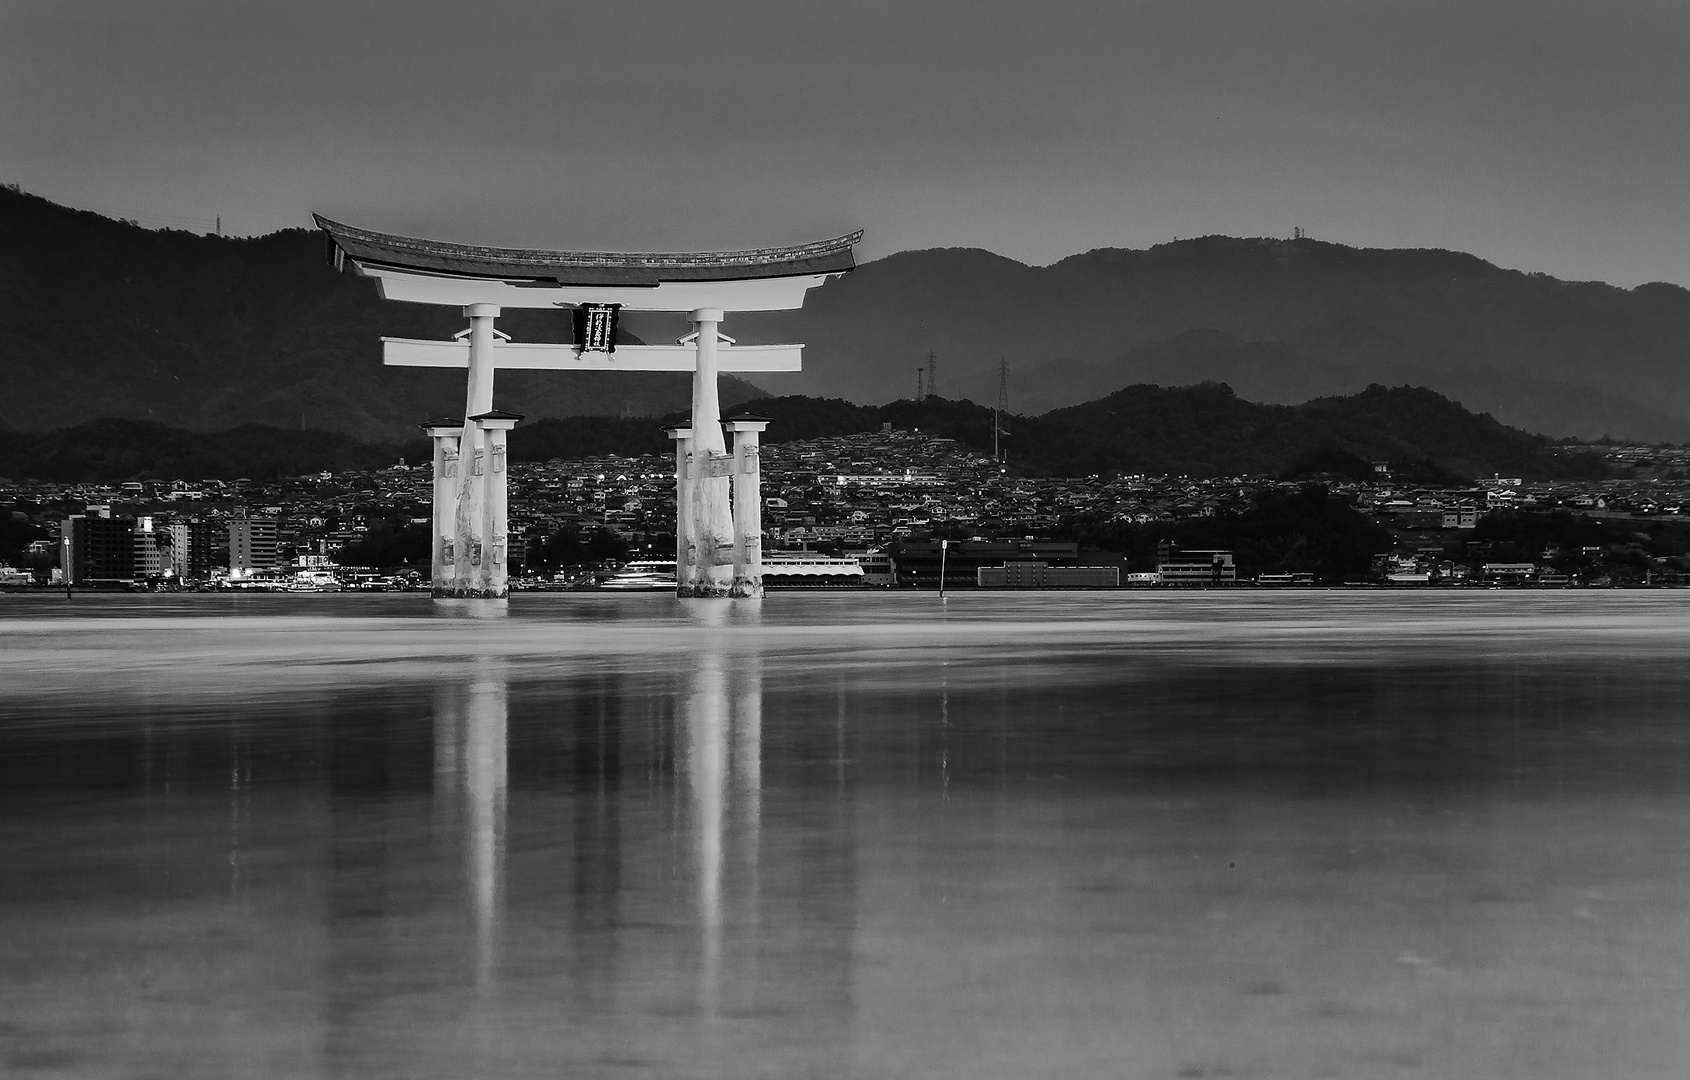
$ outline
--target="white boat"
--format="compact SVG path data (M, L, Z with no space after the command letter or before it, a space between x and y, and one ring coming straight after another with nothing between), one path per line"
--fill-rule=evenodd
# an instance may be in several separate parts
M770 552L763 556L764 583L779 587L806 586L855 586L861 583L863 570L857 559L823 556L808 552ZM675 590L677 563L673 560L634 560L598 584L601 589L624 591Z
M287 586L289 592L319 592L342 591L343 587L333 572L324 570L314 570L298 572Z
M622 569L599 583L599 588L620 591L642 591L675 590L677 586L677 564L675 560L634 560L625 565Z
M865 570L858 558L826 556L807 551L774 551L764 553L762 560L763 581L766 587L784 588L799 587L857 587L864 583Z

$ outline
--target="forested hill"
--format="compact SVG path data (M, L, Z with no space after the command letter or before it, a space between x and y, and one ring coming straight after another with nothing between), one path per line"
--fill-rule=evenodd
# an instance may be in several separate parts
M1202 237L1142 250L1098 249L1040 268L970 248L900 252L813 288L800 311L734 314L724 329L742 342L804 342L804 372L721 382L725 405L769 392L882 403L909 394L929 350L939 355L939 391L951 398L998 399L999 360L1008 356L1010 405L1025 415L1078 404L1131 384L1228 383L1244 400L1284 404L1355 393L1372 383L1420 385L1513 426L1551 435L1690 441L1690 291L1661 282L1627 289L1505 269L1454 251L1360 249L1305 239ZM462 409L462 373L382 367L381 335L445 338L463 327L451 308L381 301L373 282L331 270L320 234L300 228L252 239L144 229L0 187L0 428L44 431L108 415L212 432L248 423L337 431L373 441L404 439L421 419ZM689 380L683 372L505 372L499 376L495 404L532 418L657 415L689 405ZM563 312L511 311L498 324L518 341L568 341L571 329ZM680 316L637 315L627 321L655 341L685 332Z
M1203 476L1253 474L1296 476L1333 473L1365 477L1374 461L1389 461L1399 472L1437 482L1499 474L1540 479L1601 475L1605 469L1596 455L1555 456L1546 440L1472 413L1425 388L1374 386L1356 395L1318 399L1296 406L1262 405L1242 400L1221 383L1183 387L1131 386L1092 402L1034 417L1006 416L1002 441L1007 460L1016 470L1049 475L1140 473ZM68 482L166 478L269 478L312 471L375 468L403 457L414 464L428 456L428 442L415 438L370 445L339 434L248 426L217 433L196 433L143 422L104 419L48 434L0 432L0 476ZM741 408L776 418L763 437L770 444L877 431L884 424L956 440L984 454L993 446L993 412L971 402L937 398L864 407L844 400L790 396L750 400ZM678 412L665 417L581 417L548 419L520 424L510 439L513 460L530 462L604 454L669 454L673 446L661 426L684 417Z
M422 419L463 410L463 372L383 367L381 335L446 339L465 326L457 310L435 306L382 301L373 282L329 267L321 234L299 228L256 238L230 238L145 229L0 186L0 382L0 428L40 431L107 416L150 421L198 431L219 431L249 423L336 431L375 441L406 438ZM495 405L534 417L597 414L651 415L687 406L691 379L683 372L555 373L506 371L498 379ZM498 322L517 341L569 341L572 328L566 312L511 310ZM761 391L733 377L723 377L723 401L742 400Z
M0 478L63 483L112 483L132 480L183 479L187 480L247 478L269 480L325 470L372 470L396 462L397 446L367 444L341 433L279 429L262 425L247 425L212 433L195 432L148 421L105 418L50 432L0 432Z
M1283 472L1316 454L1337 455L1401 465L1421 463L1468 477L1501 475L1546 478L1588 474L1591 460L1568 461L1550 453L1547 439L1505 426L1487 414L1475 414L1427 388L1371 386L1354 395L1321 398L1296 406L1261 405L1238 398L1226 385L1211 383L1175 390L1143 386L1128 387L1099 400L1045 414L1040 421L1070 431L1080 447L1064 471L1093 472L1106 468L1199 475Z
M1567 458L1551 454L1548 439L1505 426L1424 388L1373 386L1351 396L1320 398L1297 406L1264 405L1241 399L1224 384L1208 383L1185 387L1129 386L1102 398L1035 417L1008 417L1001 443L1011 464L1052 475L1141 473L1203 476L1331 471L1361 474L1373 460L1424 467L1429 476L1518 476L1550 478L1599 474L1604 470L1593 454ZM992 411L967 401L940 399L862 407L839 399L788 397L747 401L745 409L779 418L764 435L765 443L873 430L886 421L901 429L915 428L987 451L992 447Z
M1161 244L1145 250L1099 249L1034 267L978 249L911 250L872 261L812 292L802 311L735 317L740 340L802 340L807 346L804 373L760 378L771 391L876 402L909 395L928 352L938 355L941 394L987 402L998 399L1000 361L1007 360L1010 406L1028 415L1079 403L1132 383L1178 386L1224 380L1247 400L1283 404L1360 391L1371 383L1421 385L1519 428L1549 435L1680 441L1690 439L1690 290L1663 282L1624 288L1499 267L1469 254L1442 250L1357 248L1317 240L1207 236Z

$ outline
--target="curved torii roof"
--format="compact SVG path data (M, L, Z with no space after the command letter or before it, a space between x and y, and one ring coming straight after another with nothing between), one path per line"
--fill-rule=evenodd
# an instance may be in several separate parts
M547 307L593 302L619 303L632 309L677 311L703 307L730 310L767 310L800 307L806 290L832 275L855 269L852 247L861 240L862 232L795 246L695 253L623 253L501 248L457 244L365 230L312 215L329 240L331 261L339 268L350 262L358 273L378 279L386 298L455 305L490 303L513 307Z

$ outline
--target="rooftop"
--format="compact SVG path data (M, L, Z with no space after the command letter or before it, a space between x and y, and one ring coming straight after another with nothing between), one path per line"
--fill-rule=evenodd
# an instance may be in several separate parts
M725 281L836 273L854 269L853 245L861 240L862 231L801 245L716 252L664 253L601 252L487 247L401 236L362 229L313 215L317 224L330 238L330 259L339 267L346 257L363 266L454 276L500 279L511 285L654 287L664 282Z

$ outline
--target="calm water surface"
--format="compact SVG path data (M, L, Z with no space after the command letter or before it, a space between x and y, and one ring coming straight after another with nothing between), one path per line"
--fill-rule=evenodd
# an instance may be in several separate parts
M1690 1044L1690 593L1292 593L775 596L759 605L634 596L523 595L497 620L436 611L424 596L0 598L0 1074L34 1077L1684 1077Z

